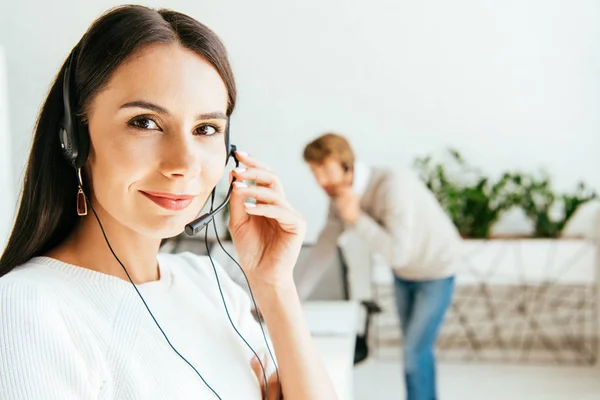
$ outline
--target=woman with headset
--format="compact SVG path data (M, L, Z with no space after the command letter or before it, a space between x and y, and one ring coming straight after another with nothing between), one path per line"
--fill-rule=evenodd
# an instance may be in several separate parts
M211 30L183 13L127 5L108 11L93 23L60 69L39 114L25 176L20 206L9 242L0 260L0 399L13 399L287 399L335 399L334 392L305 324L292 273L305 233L305 222L286 200L279 179L266 165L246 153L230 151L228 122L237 100L234 79L223 44ZM231 172L230 228L238 257L270 335L270 342L251 315L251 301L208 256L158 253L162 240L177 235L197 216L219 180L230 155L245 165ZM255 203L244 203L247 197L256 199Z

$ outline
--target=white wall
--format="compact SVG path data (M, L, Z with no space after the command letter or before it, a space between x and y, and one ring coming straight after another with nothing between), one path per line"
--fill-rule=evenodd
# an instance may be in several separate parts
M461 0L389 1L383 0L221 1L171 0L167 2L152 1L145 4L162 5L188 13L212 27L223 38L229 50L239 85L239 105L232 123L233 143L262 157L279 171L293 202L309 218L309 240L314 237L324 217L325 197L316 187L300 156L303 144L324 130L334 129L350 136L361 159L380 165L409 164L416 155L439 151L449 144L462 151L467 158L495 175L508 168L549 168L559 189L571 188L580 178L600 189L598 152L600 141L600 3L593 0L555 0L505 1ZM103 0L93 2L22 0L3 2L5 21L0 24L0 39L7 47L15 171L22 171L37 110L62 60L95 16L118 2Z
M8 118L9 114L8 106L7 79L4 49L0 46L0 194L0 253L4 247L9 234L15 208L15 199L13 187L14 175L12 171L11 148L11 137L9 133L9 122Z

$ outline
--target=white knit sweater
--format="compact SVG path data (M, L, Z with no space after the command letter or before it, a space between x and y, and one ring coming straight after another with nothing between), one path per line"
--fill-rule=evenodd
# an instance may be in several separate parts
M187 364L170 348L131 284L118 278L44 257L36 257L0 279L0 400L53 399L213 399L217 398ZM208 258L182 252L176 255L158 254L160 280L138 286L149 307L175 348L189 360L222 399L261 399L258 382L250 366L251 352L235 332L226 315L213 270ZM237 328L259 355L268 355L260 328L251 315L249 297L217 266L219 278L232 319ZM269 362L267 375L273 371L273 364Z

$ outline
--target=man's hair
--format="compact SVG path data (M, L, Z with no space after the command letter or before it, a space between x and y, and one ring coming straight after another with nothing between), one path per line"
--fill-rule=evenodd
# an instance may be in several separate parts
M353 170L354 166L354 154L349 142L345 137L335 133L325 133L307 144L304 150L303 157L307 163L311 163L322 164L327 158L331 157L340 162L343 168L347 171Z

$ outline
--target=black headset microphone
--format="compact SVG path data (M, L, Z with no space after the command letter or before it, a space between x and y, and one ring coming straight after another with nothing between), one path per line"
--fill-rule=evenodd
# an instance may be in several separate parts
M194 236L201 232L202 228L207 228L209 223L213 220L215 215L219 213L227 204L230 200L233 188L233 183L236 179L233 177L224 200L217 208L202 215L185 226L185 231L188 236ZM229 127L230 123L228 119L227 125L226 138L226 147L229 147L226 163L226 165L229 157L233 158L237 167L239 167L239 161L236 156L235 153L237 149L235 145L229 145ZM212 195L214 200L214 189Z
M76 171L80 188L83 192L83 184L81 176L81 170L88 158L90 143L89 132L76 113L77 101L75 74L75 60L78 55L79 45L77 45L69 56L63 77L62 88L64 110L59 129L59 140L63 155ZM185 230L187 235L194 236L201 232L212 220L219 245L241 270L246 280L254 307L258 310L252 291L245 273L239 264L223 247L217 233L214 218L227 204L231 198L235 177L233 177L224 201L214 210L212 206L215 195L215 189L211 192L211 210L186 225ZM85 201L90 207L98 223L107 244L112 254L120 264L154 322L173 351L186 363L190 366L217 398L222 399L199 372L171 343L168 337L154 316L124 265L113 250L98 216L87 196L85 196ZM205 236L206 249L216 278L219 290L227 316L234 330L258 360L262 371L265 385L265 398L268 398L268 382L264 366L259 356L237 329L232 321L221 287L217 271L209 251L207 229ZM225 134L226 156L226 165L231 156L234 160L237 168L240 162L235 155L236 145L230 145L229 128L229 118ZM260 326L267 349L273 361L277 377L279 378L278 368L268 343L263 326L259 321ZM281 384L279 380L277 400L281 398Z

